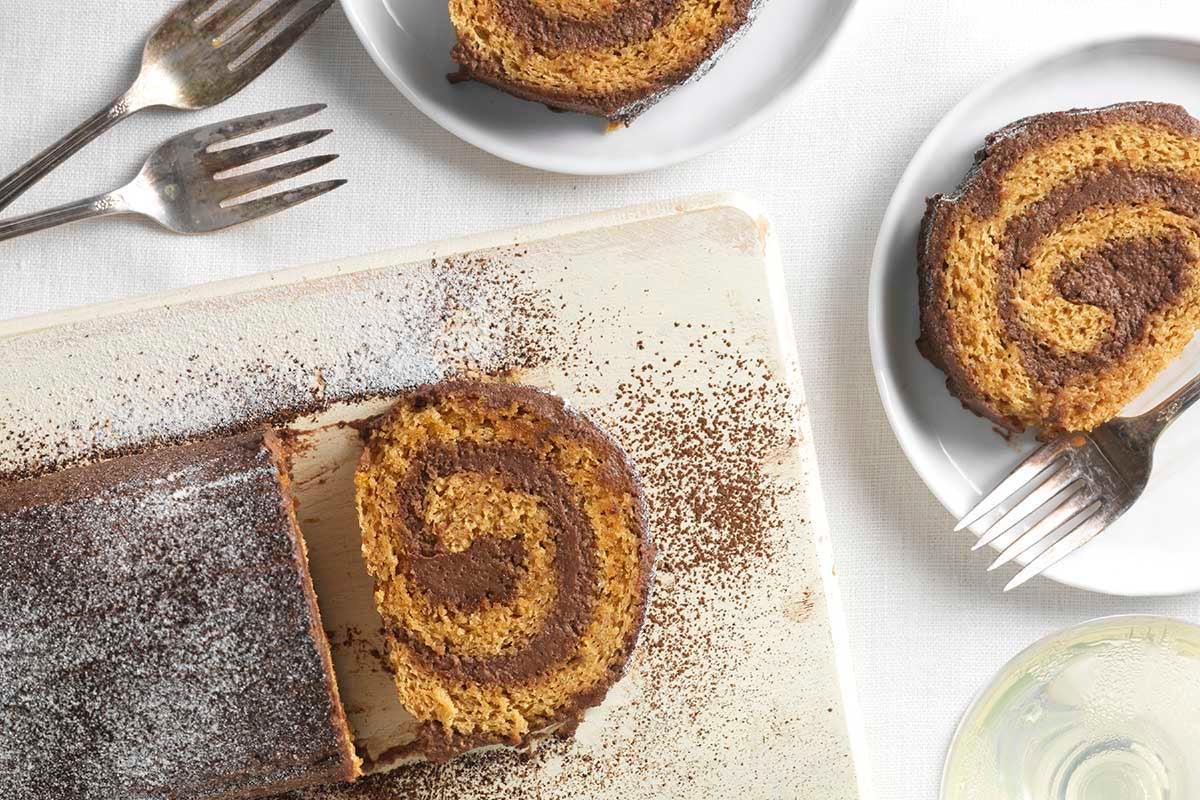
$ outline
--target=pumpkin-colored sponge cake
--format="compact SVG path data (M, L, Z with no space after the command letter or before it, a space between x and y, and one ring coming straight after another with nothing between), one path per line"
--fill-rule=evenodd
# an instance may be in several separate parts
M461 75L498 87L514 95L555 108L605 117L615 123L627 124L672 89L703 74L751 23L762 0L449 0L449 11L458 39L452 55L461 68Z
M653 556L642 493L625 455L604 433L553 396L532 389L496 384L462 383L425 387L406 395L372 430L356 478L364 557L376 584L376 603L384 621L390 661L401 703L421 724L416 753L438 761L484 744L519 744L577 721L582 711L599 702L622 673L644 617Z
M1191 340L1200 323L1200 123L1178 106L1154 103L1127 103L1099 109L1046 114L1021 120L989 136L965 182L953 196L930 198L919 244L921 351L947 374L947 387L969 408L1011 429L1038 428L1044 436L1092 429L1120 413Z

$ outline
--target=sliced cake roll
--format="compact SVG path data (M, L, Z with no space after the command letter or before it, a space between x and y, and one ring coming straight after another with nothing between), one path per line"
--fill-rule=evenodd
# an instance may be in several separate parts
M459 39L452 56L461 67L461 75L495 86L517 96L556 108L600 116L626 125L671 90L703 74L752 22L761 0L511 0L449 0L449 12Z
M265 431L106 461L0 487L0 797L16 800L203 800L258 797L301 786L354 778L359 769L337 688L288 488L287 469L276 437Z
M1046 114L1019 121L989 136L972 170L955 195L930 198L919 245L921 352L946 373L948 388L970 409L1011 429L1039 428L1044 435L1090 430L1117 415L1190 341L1200 322L1200 122L1177 106L1154 103L1127 103L1099 109Z
M653 556L646 530L646 512L638 482L624 454L603 432L552 396L529 388L488 384L447 384L420 389L404 397L372 430L356 479L364 556L376 583L376 601L384 623L399 699L422 725L414 752L435 761L490 743L517 745L577 721L582 711L600 702L621 674L635 644L644 615Z

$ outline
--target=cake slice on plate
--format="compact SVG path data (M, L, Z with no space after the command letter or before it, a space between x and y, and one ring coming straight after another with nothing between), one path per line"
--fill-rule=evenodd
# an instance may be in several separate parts
M452 55L461 68L458 77L474 79L557 110L574 111L603 117L616 124L627 124L675 88L703 75L751 24L763 0L631 0L615 3L610 0L449 0L449 12L458 37Z
M1045 436L1093 429L1120 413L1192 339L1200 324L1200 125L1178 105L1135 101L1107 107L1044 114L1020 120L989 136L964 182L954 194L930 198L919 244L921 352L946 373L949 390L969 409L1011 429L1037 428Z

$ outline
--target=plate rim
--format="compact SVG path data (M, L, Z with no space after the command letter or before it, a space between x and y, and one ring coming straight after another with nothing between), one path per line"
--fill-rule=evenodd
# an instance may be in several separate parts
M859 0L835 0L840 7L824 25L815 48L800 63L794 75L767 101L739 122L718 135L686 148L677 148L640 157L600 163L575 161L552 156L538 157L496 141L485 142L470 126L457 123L436 104L425 98L397 73L371 41L364 22L357 11L357 3L371 0L340 0L340 5L359 41L378 68L407 100L428 118L452 135L472 146L503 160L538 171L579 176L614 176L646 173L685 162L714 151L743 137L764 123L795 95L813 70L834 47L846 30L852 12L860 6Z
M877 392L890 428L908 462L937 501L956 519L966 512L955 510L946 493L940 491L932 477L920 465L924 461L916 451L911 433L900 433L910 427L902 416L898 402L890 398L889 392L894 384L886 352L886 343L890 341L883 333L885 305L883 298L883 285L887 276L886 255L902 223L902 204L913 193L919 172L916 165L927 160L927 151L932 150L939 134L959 123L961 119L977 102L1023 75L1087 51L1124 45L1187 46L1200 49L1200 39L1150 30L1089 38L1041 52L1006 69L969 91L952 106L929 130L910 158L888 202L874 245L868 284L867 329L871 364ZM1052 566L1042 576L1061 585L1084 591L1115 597L1158 597L1181 596L1200 592L1200 584L1187 591L1132 592L1061 577Z

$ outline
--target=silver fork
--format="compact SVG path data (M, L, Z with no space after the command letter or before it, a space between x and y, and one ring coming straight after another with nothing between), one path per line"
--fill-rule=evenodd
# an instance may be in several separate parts
M325 105L316 104L243 117L189 131L167 141L154 152L133 181L119 190L42 212L0 221L0 241L40 230L95 217L135 213L152 219L171 230L182 233L206 233L274 214L324 194L344 184L345 180L330 180L236 204L232 201L317 168L337 158L336 154L316 156L233 176L224 174L260 160L302 147L332 133L329 129L308 131L217 150L216 145L305 118L323 109Z
M1035 519L1030 527L1006 545L988 571L994 570L1049 541L1005 587L1005 592L1024 584L1096 537L1133 505L1145 488L1151 474L1155 444L1167 427L1200 398L1200 375L1150 411L1137 417L1115 418L1089 433L1069 433L1040 447L976 504L956 526L956 532L970 527L991 514L1002 511L1001 516L983 529L974 550L993 544L1016 532L1022 523ZM1045 479L1008 510L1005 503L1041 478Z
M226 38L221 37L261 0L234 0L203 17L223 0L186 0L169 13L152 33L144 47L141 71L131 87L113 102L0 182L0 211L12 203L23 192L115 124L142 109L158 106L189 110L208 108L233 96L271 66L332 4L334 0L321 0L264 44L265 36L304 0L278 0ZM239 63L239 59L260 45L261 49Z

